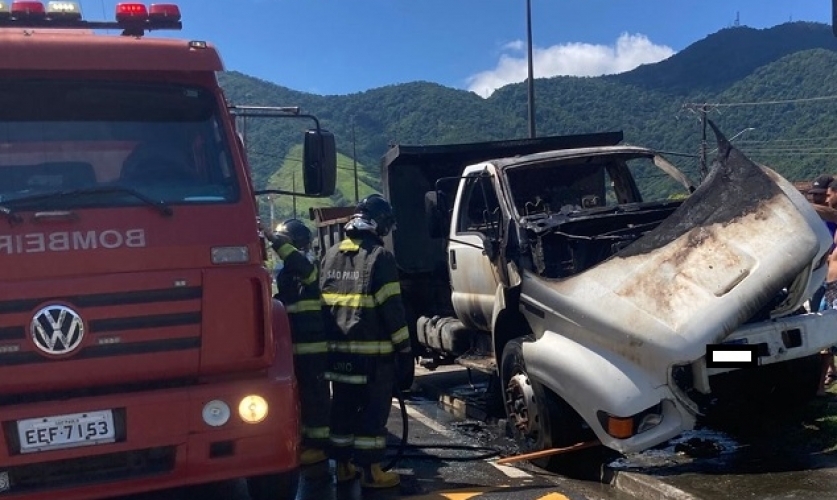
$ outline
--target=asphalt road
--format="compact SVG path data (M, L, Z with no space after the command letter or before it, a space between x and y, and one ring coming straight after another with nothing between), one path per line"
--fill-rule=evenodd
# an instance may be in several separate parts
M402 475L402 483L399 488L383 491L361 490L357 481L347 486L333 484L332 464L321 464L306 468L303 472L297 500L365 499L462 500L498 499L515 500L611 500L626 499L609 487L594 482L574 481L547 472L524 463L519 466L496 466L485 455L500 451L508 454L510 443L498 436L494 428L477 421L457 421L439 408L436 400L413 398L407 405L410 440L411 446L394 469ZM110 500L189 500L197 498L204 500L249 500L243 481L232 481L195 488L159 492ZM400 412L395 404L389 420L389 441L393 452L400 439L402 424ZM432 448L431 446L455 446L463 449Z

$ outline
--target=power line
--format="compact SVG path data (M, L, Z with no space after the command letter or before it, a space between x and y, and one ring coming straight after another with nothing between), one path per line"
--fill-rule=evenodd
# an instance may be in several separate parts
M719 107L730 107L753 106L765 105L786 104L806 103L833 100L837 100L837 95L831 95L829 96L823 96L807 98L800 98L779 100L761 101L726 103L718 103L710 104L710 106Z
M784 143L812 143L829 141L833 141L837 140L837 136L822 136L818 137L798 138L776 139L756 140L755 139L749 140L740 140L736 142L739 144L761 144Z
M824 151L802 152L765 152L755 151L747 154L749 156L755 156L775 158L796 158L800 156L830 156L837 155L837 150L833 151Z
M777 152L794 152L798 153L811 152L816 152L837 151L837 148L833 147L823 147L821 148L764 148L742 149L743 153L750 153L754 152L758 153Z
M717 108L723 108L768 105L805 103L837 100L837 95L829 95L825 96L821 96L805 98L783 99L760 101L750 101L723 103L687 103L683 104L682 108L703 113L710 111Z

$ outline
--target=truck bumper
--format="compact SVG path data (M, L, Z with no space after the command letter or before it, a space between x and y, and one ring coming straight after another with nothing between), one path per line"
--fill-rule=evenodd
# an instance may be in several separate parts
M828 347L837 344L837 310L830 310L786 317L779 319L742 326L727 337L722 344L744 344L756 347L759 366L797 359L815 354ZM710 368L706 366L706 359L702 358L695 366L695 370L699 375L698 380L707 380L708 376L730 371L734 368Z
M742 326L727 337L723 343L754 345L758 354L758 364L762 366L794 360L817 354L824 349L837 344L837 309L820 312L791 316L769 321ZM625 440L620 440L608 437L612 441L609 446L622 452L640 450L661 443L684 431L692 429L695 423L697 411L694 403L687 400L678 389L660 388L669 394L662 399L664 417L662 422L670 425L661 425L646 432ZM704 357L692 363L692 368L694 388L705 394L710 394L709 376L733 371L741 368L709 368Z
M6 406L2 412L3 431L0 435L0 487L6 478L8 487L0 490L0 498L76 500L102 498L236 478L292 471L298 467L299 418L295 380L291 377L270 379L264 376L258 379L218 382L168 389ZM116 442L60 450L19 453L17 420L89 412L98 410L113 410ZM259 395L268 402L268 413L264 420L256 424L246 424L238 415L239 402L247 395ZM212 400L223 400L231 409L230 419L221 427L211 427L202 420L203 405Z
M524 354L530 374L568 402L585 420L605 446L623 453L630 453L650 448L693 428L700 410L698 404L690 399L677 384L672 373L664 380L662 374L643 369L629 358L604 350L595 350L552 332L547 331L538 341L524 345ZM837 309L821 312L798 315L749 325L743 325L726 338L730 342L744 342L758 346L760 366L789 361L816 354L826 347L837 344ZM608 434L598 419L597 411L601 410L618 417L626 417L635 415L658 404L661 404L662 419L659 425L626 439L614 438ZM691 384L697 391L705 394L710 392L709 376L733 370L738 368L707 368L705 356L680 366L691 368Z

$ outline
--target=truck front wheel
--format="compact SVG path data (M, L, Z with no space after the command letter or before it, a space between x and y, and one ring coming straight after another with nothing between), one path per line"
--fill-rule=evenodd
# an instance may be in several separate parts
M526 453L552 448L565 447L594 438L594 434L590 429L585 427L582 419L566 402L529 377L522 351L523 343L533 341L532 337L511 339L504 347L501 363L501 378L503 385L507 425L521 452ZM593 456L598 456L597 448L576 451L532 460L535 465L550 469L559 469L563 472L580 472Z
M288 472L251 477L246 480L249 495L251 500L292 500L296 497L299 478L299 472L295 470Z

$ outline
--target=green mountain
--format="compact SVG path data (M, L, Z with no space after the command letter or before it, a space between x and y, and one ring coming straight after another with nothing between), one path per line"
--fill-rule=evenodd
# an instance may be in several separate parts
M745 27L727 28L706 37L666 60L642 66L624 74L598 77L558 77L535 80L537 135L553 135L614 130L624 130L625 142L690 155L669 157L696 179L701 133L699 115L689 103L710 103L708 115L749 156L774 168L792 181L810 179L822 172L837 172L832 165L837 149L831 145L837 134L837 80L837 41L827 24L796 22L761 30ZM316 114L322 126L335 134L342 159L340 192L331 200L305 200L316 206L354 202L351 152L356 151L362 189L379 190L379 160L391 144L438 144L527 137L527 89L524 83L504 86L486 100L473 93L426 82L393 85L344 96L323 96L296 91L235 72L218 75L230 103L278 106L300 106L304 113ZM298 165L300 137L311 121L258 119L248 122L246 130L249 157L256 187L290 187L292 169ZM284 199L276 203L283 216L289 214L289 202ZM716 147L710 129L708 151Z

